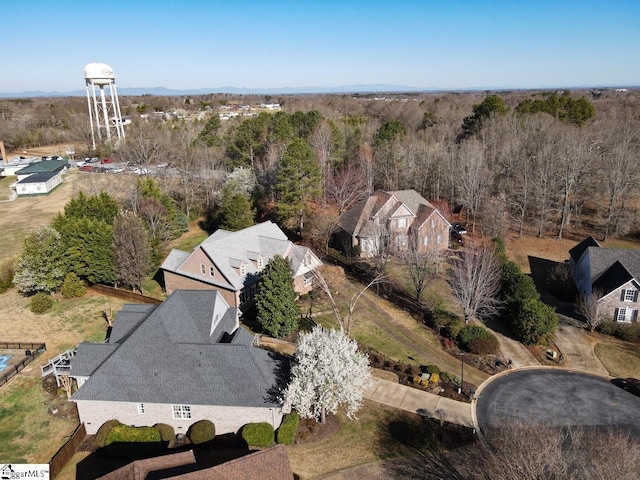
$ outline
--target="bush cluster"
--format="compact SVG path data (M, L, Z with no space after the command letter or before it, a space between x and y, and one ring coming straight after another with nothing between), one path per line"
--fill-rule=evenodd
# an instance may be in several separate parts
M474 354L492 354L498 352L499 344L497 339L489 330L482 326L472 325L465 325L460 331L457 338L457 341L460 347Z
M160 453L164 448L159 430L153 427L139 427L117 424L112 427L107 436L106 441L106 451L111 455L115 457L126 458L142 458Z
M81 279L73 272L69 272L66 276L62 286L61 291L63 298L68 299L72 298L81 297L86 293L86 288Z
M117 425L121 423L117 420L113 419L104 423L99 429L95 436L96 443L100 448L104 448L106 445L107 437L112 428Z
M523 273L517 263L507 259L505 253L501 251L503 266L501 277L500 299L504 302L504 317L512 331L518 340L527 345L545 344L551 339L558 325L558 318L554 309L541 301L540 296L531 277Z
M205 419L196 422L192 424L187 433L187 435L192 444L200 444L208 442L215 438L215 425L210 421Z
M498 340L495 336L491 335L487 338L474 338L469 341L467 345L470 352L478 355L493 354L497 353L499 349L499 344Z
M249 447L263 448L267 448L273 445L274 441L274 430L271 424L264 422L258 423L250 423L244 426L242 429L241 435L243 439Z
M599 326L599 330L603 333L614 336L622 340L635 343L640 343L640 323L638 322L627 324L622 324L617 322L610 321L604 322Z
M39 292L31 297L30 306L30 310L34 313L38 314L43 313L52 307L53 303L53 300L50 294L43 292Z
M113 443L157 443L161 442L161 434L156 428L144 426L140 427L130 426L119 423L112 427L107 435L106 442L106 447Z
M277 431L276 439L277 443L282 444L289 445L293 443L295 436L296 431L299 423L299 416L296 412L292 412L289 414L285 415L280 426Z

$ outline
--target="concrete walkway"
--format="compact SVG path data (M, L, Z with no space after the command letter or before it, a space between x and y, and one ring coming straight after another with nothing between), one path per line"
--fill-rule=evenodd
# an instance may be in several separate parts
M373 384L364 394L364 398L373 401L389 406L451 423L473 428L474 424L472 414L472 404L460 402L414 388L374 377Z

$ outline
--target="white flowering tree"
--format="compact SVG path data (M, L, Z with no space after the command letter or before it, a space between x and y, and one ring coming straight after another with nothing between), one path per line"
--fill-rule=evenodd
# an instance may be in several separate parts
M367 355L358 351L357 343L341 332L333 329L327 330L320 326L315 326L311 332L300 334L297 343L296 357L291 373L292 380L284 392L284 402L293 406L302 417L319 419L323 423L327 412L335 414L341 405L346 405L348 418L353 418L362 405L364 391L371 383L371 375Z

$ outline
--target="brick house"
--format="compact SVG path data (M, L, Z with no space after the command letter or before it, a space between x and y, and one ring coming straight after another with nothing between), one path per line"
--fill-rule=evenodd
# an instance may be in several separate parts
M279 360L271 353L252 345L253 336L239 324L239 309L229 306L219 292L209 290L178 290L160 305L125 305L117 315L108 341L104 343L80 343L68 374L77 381L78 389L71 398L77 405L80 421L84 423L88 434L94 434L104 422L114 418L127 425L148 426L163 422L172 426L177 433L186 433L190 425L201 419L212 420L219 434L235 432L249 422L267 422L278 428L283 415L282 404L275 394L278 383Z
M334 244L343 251L350 252L355 247L359 247L359 255L363 258L373 257L383 248L387 248L392 252L400 252L407 249L410 241L415 241L419 251L439 250L448 249L450 224L444 217L441 212L414 190L387 191L377 190L371 195L340 215L338 222L338 230L334 235Z
M587 296L595 292L599 295L598 311L611 320L623 323L629 323L638 321L638 311L640 307L638 300L638 292L640 288L640 250L606 248L602 248L595 238L588 237L570 250L569 270L580 296Z
M252 306L259 274L270 260L277 254L290 261L295 291L301 294L309 292L312 288L313 280L312 270L323 264L309 248L293 244L276 224L268 221L234 232L219 229L207 238L190 253L173 249L160 267L162 272L167 293L171 293L178 289L206 289L219 291L229 305L244 310Z

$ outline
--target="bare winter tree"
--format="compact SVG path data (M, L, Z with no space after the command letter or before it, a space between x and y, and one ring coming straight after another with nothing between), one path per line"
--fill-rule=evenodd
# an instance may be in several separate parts
M415 292L415 299L420 304L422 295L427 286L429 278L437 269L438 259L439 261L440 250L434 242L424 248L416 231L410 231L408 238L407 249L400 252L400 258L407 269Z
M365 180L367 192L371 194L374 190L375 170L375 161L372 146L365 144L360 146L357 152L359 167L363 173Z
M352 296L349 303L346 317L342 315L333 296L330 286L327 283L319 268L317 268L312 270L315 282L318 286L328 297L332 305L332 309L340 327L340 331L349 338L354 314L358 301L362 296L371 286L379 284L385 281L388 275L384 274L379 274L375 277L367 284L362 288L356 291Z
M315 241L316 247L325 254L327 254L329 250L329 245L331 237L336 230L338 222L338 217L334 212L328 211L318 211L309 219L309 230L312 237Z
M334 201L338 209L339 214L350 208L359 201L365 198L369 194L366 180L361 170L349 164L338 168L332 176L329 172L329 177L325 179L325 193L328 198Z
M492 176L485 159L483 144L474 139L470 139L462 144L457 153L456 162L457 167L456 188L460 200L465 206L471 217L472 227L473 232L475 229L477 216L480 209L481 203L487 195L490 184L491 184Z
M461 254L460 258L455 259L451 269L450 283L453 295L461 307L463 312L465 323L468 323L471 318L481 318L493 315L499 311L500 302L497 297L500 286L501 266L500 261L493 247L489 245L467 247Z
M592 332L607 319L606 315L602 313L598 307L598 302L603 295L602 291L596 289L587 295L581 295L576 302L576 308L579 313L583 315L590 330Z
M119 281L126 285L143 293L142 283L148 272L151 262L151 249L149 241L149 235L144 223L135 213L126 211L119 214L114 220L114 265Z
M63 389L65 392L68 400L70 399L73 392L73 380L68 374L64 374L59 377L59 379Z

